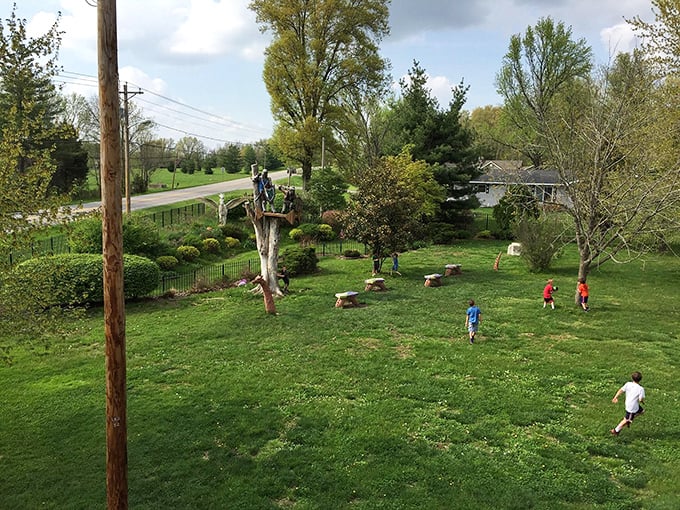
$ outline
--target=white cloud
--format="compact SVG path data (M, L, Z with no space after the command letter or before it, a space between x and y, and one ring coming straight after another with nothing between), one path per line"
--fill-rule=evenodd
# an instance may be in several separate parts
M254 48L260 47L261 43L255 20L254 14L248 10L246 0L236 0L216 2L212 0L192 0L187 8L178 9L177 13L182 12L182 20L170 39L169 51L173 54L186 55L202 55L206 56L230 54L236 54L246 58L262 54Z
M630 25L626 23L622 23L601 30L600 35L604 48L609 48L609 54L613 56L620 53L630 52L637 47L638 41Z
M448 108L449 103L452 98L452 89L454 86L450 79L445 76L431 76L426 73L426 82L424 86L425 89L430 91L430 96L435 98L438 102L440 107L444 109ZM391 88L395 95L399 96L401 89L399 82L393 82ZM411 82L408 74L401 77L400 79L407 83Z
M128 82L132 83L136 87L141 87L159 94L165 94L168 88L167 83L163 80L159 78L153 78L143 71L133 66L126 66L119 69L119 77L121 83Z

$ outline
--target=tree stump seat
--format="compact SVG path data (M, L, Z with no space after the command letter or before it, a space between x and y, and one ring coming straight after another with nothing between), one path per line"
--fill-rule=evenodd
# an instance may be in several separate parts
M384 282L385 282L384 278L370 278L365 280L365 291L369 291L373 290L378 291L386 291L387 289Z
M442 285L442 275L437 273L433 273L435 274L426 275L424 276L425 280L424 286L429 287L438 287Z
M454 275L461 275L462 273L462 268L461 264L447 264L445 267L445 276L448 277Z
M347 306L351 306L358 307L359 305L357 298L358 292L352 291L348 291L344 292L335 294L336 299L335 307L342 308Z

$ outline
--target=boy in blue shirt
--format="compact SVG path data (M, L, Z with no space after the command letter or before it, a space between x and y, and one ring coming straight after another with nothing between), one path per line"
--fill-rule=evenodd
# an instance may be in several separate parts
M465 326L467 327L469 334L469 339L470 345L474 343L475 336L482 319L481 310L475 304L474 300L471 299L469 302L469 307L466 312L466 317Z

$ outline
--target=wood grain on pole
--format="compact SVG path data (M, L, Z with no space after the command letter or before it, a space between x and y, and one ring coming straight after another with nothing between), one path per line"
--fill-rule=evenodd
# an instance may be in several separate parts
M103 276L106 370L106 436L107 454L106 459L107 509L128 509L127 450L126 383L125 308L123 287L121 165L120 119L118 87L118 66L116 0L97 0L98 20L98 70L101 143L100 152L101 160L103 255Z

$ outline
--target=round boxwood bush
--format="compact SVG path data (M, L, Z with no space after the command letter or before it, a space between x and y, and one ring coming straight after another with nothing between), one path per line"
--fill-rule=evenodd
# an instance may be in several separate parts
M177 258L188 262L192 262L196 260L200 255L199 249L194 246L181 245L177 249Z
M218 240L214 238L210 237L203 240L202 244L203 246L203 251L207 253L218 253L220 249L220 244Z
M30 259L16 266L9 277L15 287L20 285L29 286L34 294L40 296L44 306L65 305L74 305L103 302L103 260L101 255L93 254L62 254ZM123 255L124 273L124 295L126 299L145 296L157 288L160 280L160 267L148 258L132 255Z
M360 252L357 250L346 250L343 252L343 256L347 258L360 258L361 256Z
M161 256L156 259L156 262L160 268L164 271L170 271L174 270L179 263L178 259L173 256Z
M304 247L294 246L286 249L282 255L282 265L285 265L291 275L307 274L315 272L317 270L318 262L314 247Z
M241 241L238 239L233 237L227 236L224 241L224 243L227 249L231 250L238 249L241 245Z

